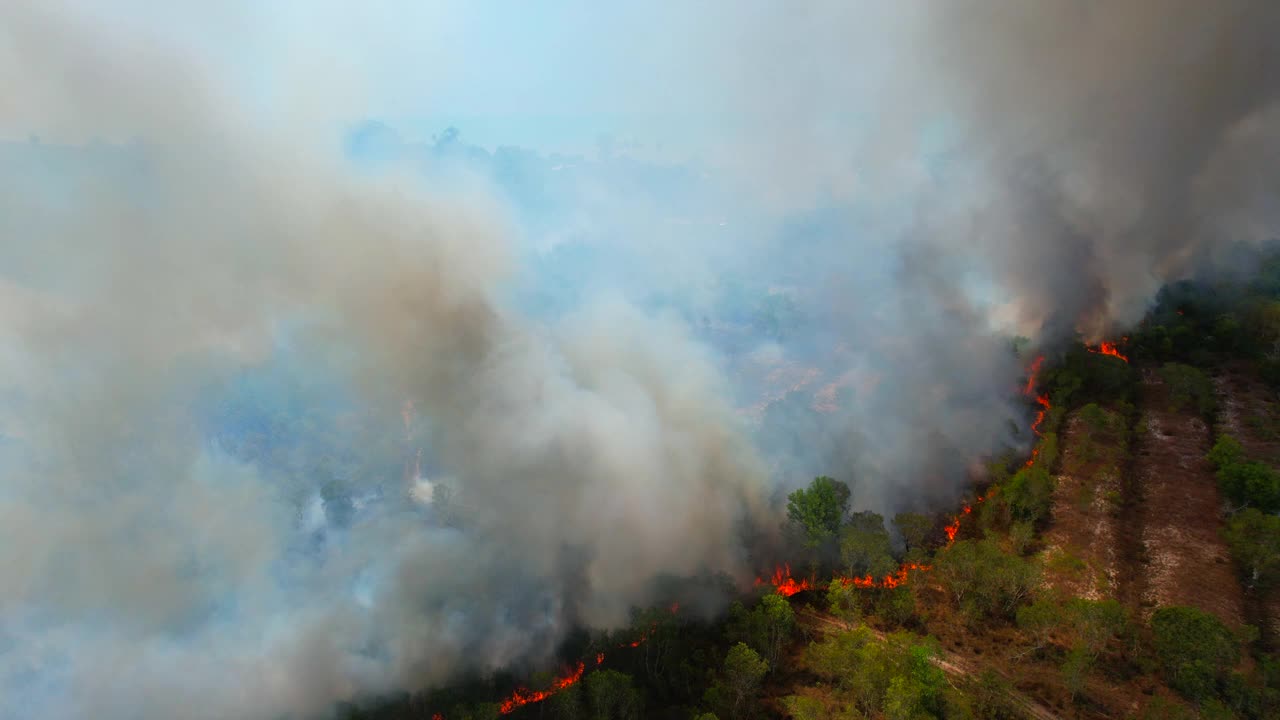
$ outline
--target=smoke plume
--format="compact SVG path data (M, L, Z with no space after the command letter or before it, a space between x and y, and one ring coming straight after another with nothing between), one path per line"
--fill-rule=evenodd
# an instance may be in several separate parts
M777 529L777 495L821 472L851 482L857 505L890 512L949 500L973 459L1027 441L1012 334L1049 347L1078 332L1094 340L1138 319L1160 283L1187 275L1229 243L1268 240L1276 231L1280 139L1280 6L1260 0L1071 2L809 3L801 9L733 2L656 13L614 10L559 39L580 92L610 108L671 110L705 152L698 161L560 158L435 143L432 181L421 178L423 148L392 138L387 147L406 156L375 172L357 172L341 153L335 124L369 116L389 73L350 71L376 49L345 34L343 12L179 8L130 24L85 3L16 1L0 15L0 223L0 718L310 717L354 696L441 684L463 672L546 662L573 626L618 627L664 576L749 575L741 531ZM414 39L423 88L480 63L488 49ZM249 48L281 46L303 58L261 70L227 49L236 36ZM459 34L474 26L462 10L414 19ZM302 15L332 30L315 36L287 32Z

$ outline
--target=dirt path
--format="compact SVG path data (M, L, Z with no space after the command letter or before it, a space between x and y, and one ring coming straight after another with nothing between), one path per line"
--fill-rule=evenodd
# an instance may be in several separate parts
M971 676L978 672L967 660L956 654L939 648L939 655L932 658L932 662L950 676L962 678ZM1038 720L1061 720L1060 716L1046 706L1011 688L1008 694L1009 699L1031 718ZM833 617L821 614L805 608L800 608L797 612L798 616L815 624L820 630L830 633L842 632L854 630L857 626ZM868 627L869 631L879 640L883 641L886 637L884 633ZM1004 677L1012 683L1013 678Z
M1205 456L1210 446L1209 427L1190 410L1175 410L1170 404L1168 389L1157 372L1146 371L1140 391L1139 408L1141 415L1133 473L1141 488L1142 501L1138 514L1145 564L1145 589L1141 602L1144 615L1161 606L1178 605L1193 606L1216 615L1233 628L1244 623L1244 595L1229 552L1220 535L1222 505L1213 472Z
M1045 547L1041 554L1044 561L1046 585L1066 596L1096 600L1118 597L1122 576L1121 565L1119 514L1122 508L1122 484L1121 463L1127 449L1122 431L1107 432L1105 428L1091 428L1076 412L1068 417L1060 435L1062 455L1058 464L1051 515L1052 523L1042 536ZM1105 418L1119 427L1126 421L1116 413L1108 412Z

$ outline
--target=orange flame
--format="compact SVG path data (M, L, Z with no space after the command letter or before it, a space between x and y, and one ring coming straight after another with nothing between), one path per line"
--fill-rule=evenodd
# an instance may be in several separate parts
M812 589L814 585L807 579L797 580L791 576L790 564L786 564L776 568L768 583L774 586L776 592L785 597L790 597L800 592ZM767 582L758 576L755 582L755 586L761 586Z
M501 714L509 714L526 705L542 701L580 681L586 669L585 663L580 661L575 670L556 679L548 690L533 691L520 687L500 703L499 710ZM617 648L637 648L649 638L646 631L637 640L619 644ZM595 662L597 666L603 665L607 653L599 652L595 656ZM443 714L438 713L432 714L432 720L444 720ZM678 613L679 603L673 603L670 608L673 614ZM651 626L651 630L656 630L657 626L656 622Z
M953 521L953 522L944 527L944 532L946 533L948 540L948 547L953 544L960 528L961 519L957 516Z
M1040 407L1030 428L1036 436L1041 436L1040 427L1052 406L1048 394L1039 394L1035 399ZM1024 395L1030 396L1036 391L1037 377L1045 356L1038 356L1031 366L1027 383L1024 389ZM1039 454L1039 447L1033 447L1031 455L1025 463L1026 468L1033 466ZM953 534L949 533L949 537L954 538ZM1114 345L1109 346L1114 349ZM1104 347L1108 346L1105 342Z
M1045 359L1042 354L1036 358L1032 363L1029 369L1029 376L1024 390L1024 394L1030 396L1034 391L1037 381L1037 376Z
M930 571L931 566L914 563L904 563L897 571L885 576L878 581L870 575L859 577L837 577L833 582L839 582L845 587L868 588L895 588L906 584L910 571Z
M1038 436L1041 434L1039 428L1043 422L1047 413L1052 407L1047 394L1037 395L1036 402L1042 407L1037 413L1036 418L1031 427L1032 431Z
M1115 357L1127 363L1129 362L1128 357L1120 353L1117 348L1117 344L1103 341L1098 348L1090 347L1085 348L1092 353L1106 355Z
M509 697L501 703L499 710L501 714L508 714L523 706L544 700L556 693L578 682L582 677L585 670L585 664L580 661L574 671L555 680L550 689L541 691L531 691L525 688L519 688Z

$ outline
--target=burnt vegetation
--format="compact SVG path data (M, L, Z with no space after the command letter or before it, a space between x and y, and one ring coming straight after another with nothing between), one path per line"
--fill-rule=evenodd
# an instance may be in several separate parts
M705 581L736 600L718 614L681 608L679 582L668 600L636 614L632 627L611 633L582 633L560 650L559 672L513 672L474 677L447 688L344 708L345 718L540 718L573 719L884 718L1267 718L1280 716L1280 387L1280 256L1270 256L1250 281L1183 282L1164 289L1144 321L1112 346L1076 344L1031 356L1020 341L1010 345L1024 355L1032 450L1015 448L986 462L986 471L954 509L938 513L902 512L888 518L853 506L848 482L821 476L788 496L778 565L762 566L753 590L745 595L727 577Z

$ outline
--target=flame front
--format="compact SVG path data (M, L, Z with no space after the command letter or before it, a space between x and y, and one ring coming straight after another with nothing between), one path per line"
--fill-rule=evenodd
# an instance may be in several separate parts
M555 680L550 689L541 691L533 691L523 688L517 689L506 699L501 704L499 710L501 714L509 714L519 708L532 703L539 702L576 683L581 679L585 671L585 666L584 662L579 662L574 671ZM602 660L602 655L597 657Z
M1048 412L1053 409L1047 392L1036 396L1035 400L1040 407L1030 428L1037 437L1041 436L1040 427ZM1029 376L1023 394L1029 397L1035 393L1038 380L1038 374L1045 356L1038 356L1029 368ZM1026 468L1033 466L1039 454L1039 447L1033 447L1031 455L1025 463Z
M1128 356L1121 354L1118 350L1118 344L1104 341L1097 347L1087 347L1087 350L1092 353L1106 355L1115 357L1127 363L1129 362Z

